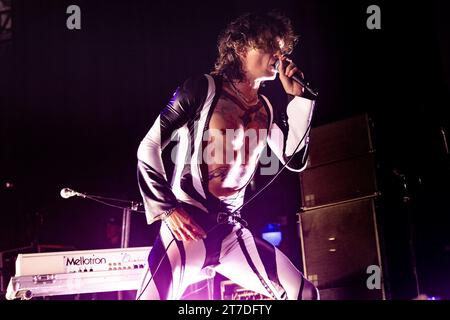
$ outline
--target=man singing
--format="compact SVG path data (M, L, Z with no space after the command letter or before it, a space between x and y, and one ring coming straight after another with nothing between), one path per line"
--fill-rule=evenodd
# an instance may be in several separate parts
M246 187L253 176L266 143L286 167L297 173L306 167L309 132L313 101L302 97L305 88L291 79L293 75L301 72L285 55L291 52L297 39L289 19L279 13L272 12L265 14L246 14L231 22L219 37L218 46L219 55L212 73L189 78L179 87L168 104L162 111L138 148L138 182L145 206L148 224L162 219L160 232L149 255L148 266L137 294L137 299L180 299L188 285L202 280L206 273L204 268L211 268L243 287L274 299L318 299L318 291L278 248L253 236L240 214ZM258 93L261 82L276 79L277 72L287 96L288 103L283 117L274 119L274 112L268 99ZM172 182L168 183L161 152L175 134L179 139L175 155L175 166Z

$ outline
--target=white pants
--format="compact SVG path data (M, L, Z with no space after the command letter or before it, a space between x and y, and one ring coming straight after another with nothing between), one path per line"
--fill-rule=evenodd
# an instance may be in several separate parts
M184 242L175 240L168 227L162 222L160 233L154 244L149 256L148 266L143 275L140 289L137 293L137 299L166 299L175 300L180 299L188 286L192 284L205 279L205 268L209 267L242 287L273 299L318 299L318 290L303 275L279 249L264 240L255 238L249 230L238 224L218 224L214 215L205 213L190 205L187 209L197 223L201 225L207 233L207 238L202 240Z

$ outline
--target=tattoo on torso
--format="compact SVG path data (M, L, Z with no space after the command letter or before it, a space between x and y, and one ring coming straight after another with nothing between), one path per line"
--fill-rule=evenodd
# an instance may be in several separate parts
M269 115L262 101L259 101L257 105L249 107L242 104L238 105L239 101L237 97L230 96L230 92L226 92L221 95L210 120L209 129L215 129L220 131L220 136L211 137L206 145L214 144L219 139L223 141L222 150L217 150L217 143L212 154L224 153L231 150L235 157L231 163L222 163L216 162L212 165L208 167L208 179L210 182L230 184L240 185L242 180L245 180L256 169L257 161L266 141L267 135ZM235 133L230 136L230 130Z
M250 128L258 130L259 129L268 129L268 115L266 109L261 101L258 102L257 106L253 106L247 109L258 109L254 112L247 112L242 109L248 108L242 104L241 104L240 108L237 104L238 103L237 99L232 99L228 95L222 94L219 100L213 113L213 116L219 117L225 121L225 125L227 129L237 129L241 124L245 130L250 129ZM249 120L244 123L243 119L249 116Z

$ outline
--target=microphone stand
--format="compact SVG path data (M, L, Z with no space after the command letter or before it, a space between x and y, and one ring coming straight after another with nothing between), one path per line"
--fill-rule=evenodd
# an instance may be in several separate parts
M137 213L137 209L139 205L138 203L132 201L129 207L127 207L123 208L122 217L122 221L121 242L121 248L129 248L130 226L131 212L135 210Z
M131 213L132 211L142 213L146 213L143 211L139 211L138 208L143 203L126 200L106 197L87 194L85 193L77 193L77 195L115 208L122 209L122 219L121 242L121 248L128 248L129 245ZM101 200L107 200L111 201L127 203L127 206L123 207L124 206L118 206Z
M85 193L78 193L77 195L83 197L115 208L122 209L122 219L121 242L121 248L128 248L129 245L131 213L132 211L142 213L146 213L143 211L139 211L138 208L143 203L126 200L106 197L87 194ZM118 206L101 200L106 200L118 202L127 203L127 206L123 207L124 206Z
M413 216L412 218L413 213L412 209L410 193L409 192L407 178L405 174L400 174L395 172L399 177L401 181L403 194L402 201L405 207L408 221L409 235L409 243L410 259L415 285L416 297L419 297L420 293L421 293L417 265L417 261L414 246L414 237Z
M111 198L93 195L91 195L84 193L77 193L78 196L92 200L115 208L122 209L122 218L121 241L121 248L129 248L130 227L131 217L131 213L133 212L146 213L143 211L138 210L139 205L144 205L141 203L127 200ZM125 207L112 204L102 200L106 200L118 202L127 203ZM123 300L125 294L121 291L118 291L118 300Z
M130 226L131 213L133 209L133 211L137 211L137 208L139 204L132 201L129 207L123 207L122 220L121 242L121 248L129 248ZM122 291L118 291L118 300L124 300L124 292Z

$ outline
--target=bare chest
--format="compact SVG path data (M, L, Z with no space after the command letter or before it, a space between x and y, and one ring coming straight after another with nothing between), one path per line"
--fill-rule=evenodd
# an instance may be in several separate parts
M221 97L218 102L213 112L209 126L210 129L217 129L227 133L224 131L241 131L245 134L248 134L252 131L267 131L269 118L266 109L261 101L255 105L250 107L245 107L236 103L225 97Z

